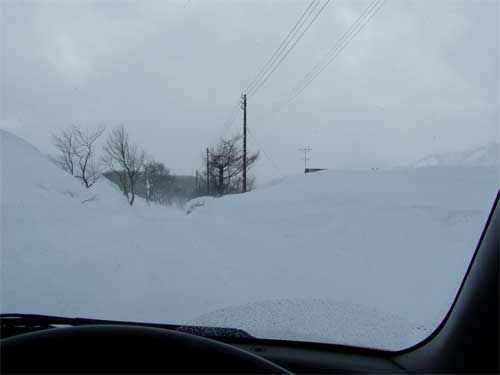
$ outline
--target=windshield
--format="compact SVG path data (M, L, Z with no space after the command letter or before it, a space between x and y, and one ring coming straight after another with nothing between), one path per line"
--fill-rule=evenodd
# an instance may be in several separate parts
M386 1L382 0L220 1L3 1L1 5L1 164L1 262L0 311L241 329L258 338L308 341L392 350L408 348L429 336L447 314L466 271L499 188L499 3L495 1Z

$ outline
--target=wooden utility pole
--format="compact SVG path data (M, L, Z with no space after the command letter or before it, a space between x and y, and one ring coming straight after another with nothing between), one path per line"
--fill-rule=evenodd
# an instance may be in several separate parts
M243 109L243 184L242 189L244 194L247 190L247 95L243 93L242 98L242 104L241 108Z
M210 193L210 189L209 174L209 150L207 146L206 151L206 187L207 195L211 194Z
M304 173L306 172L307 168L307 161L309 160L308 155L307 157L308 152L312 151L312 149L308 147L304 148L297 149L299 150L297 151L304 152L304 159L303 157L304 163Z
M196 195L199 195L200 194L199 181L199 177L198 170L196 170L195 173L195 185Z

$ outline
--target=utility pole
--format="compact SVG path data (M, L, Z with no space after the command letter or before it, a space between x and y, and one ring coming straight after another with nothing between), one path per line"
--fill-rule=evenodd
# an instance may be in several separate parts
M210 193L210 189L209 174L209 150L207 146L206 151L206 187L207 195L211 194Z
M241 98L242 98L241 108L243 109L243 185L242 189L244 194L247 190L247 95L243 94Z
M307 169L307 162L309 159L307 155L308 153L309 152L313 150L309 147L305 147L307 148L301 148L297 150L304 153L303 161L304 159L304 174Z
M198 196L200 194L199 183L199 177L198 170L196 170L195 175L196 176L195 179L195 187L196 195Z

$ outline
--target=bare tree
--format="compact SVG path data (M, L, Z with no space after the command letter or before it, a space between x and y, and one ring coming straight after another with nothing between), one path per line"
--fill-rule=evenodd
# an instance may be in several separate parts
M86 188L90 188L98 179L101 173L96 157L96 153L97 149L96 144L99 138L104 133L104 127L100 127L94 130L83 130L76 125L64 130L58 135L53 135L53 141L56 148L60 153L52 160L63 169L72 175L80 179Z
M243 169L243 153L241 147L241 135L226 139L221 139L217 145L210 151L209 170L209 178L218 195L223 195L229 193L233 193L241 191L241 176ZM258 158L258 152L253 154L247 155L247 171L251 166Z
M75 170L75 164L77 156L76 153L76 146L73 128L60 131L62 132L58 135L53 135L53 141L54 145L58 151L58 155L53 158L53 161L64 170L74 176Z
M143 184L145 188L145 196L147 202L153 201L161 203L167 197L164 197L166 188L170 181L170 172L163 163L152 160L149 160L144 163L143 170Z
M140 178L140 174L145 161L145 154L138 146L130 142L128 134L123 126L113 130L107 139L104 149L104 156L103 160L110 169L119 177L119 181L122 191L127 198L130 205L133 205L135 199L137 188L137 184Z
M100 127L94 130L83 130L77 127L73 127L73 136L75 140L75 151L77 162L75 177L81 179L86 188L90 188L99 178L102 172L97 159L96 158L96 144L99 138L104 132L104 127Z

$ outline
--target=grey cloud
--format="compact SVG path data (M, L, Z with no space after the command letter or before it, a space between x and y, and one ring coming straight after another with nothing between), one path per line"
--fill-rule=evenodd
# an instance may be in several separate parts
M191 1L30 2L3 1L2 90L2 126L19 134L46 151L50 151L50 133L73 122L87 126L124 124L136 140L153 155L174 169L195 169L201 167L200 157L204 148L222 134L226 115L245 87L276 48L307 5L309 1ZM387 1L383 9L308 89L281 112L272 117L263 115L303 77L365 8L368 1L337 1L331 3L283 64L249 104L250 147L264 149L280 169L263 156L256 172L264 179L278 174L299 172L301 167L297 147L311 145L313 163L322 167L363 167L400 165L418 159L425 153L473 147L498 139L499 29L499 3L494 1ZM238 132L239 124L234 124L226 133Z

